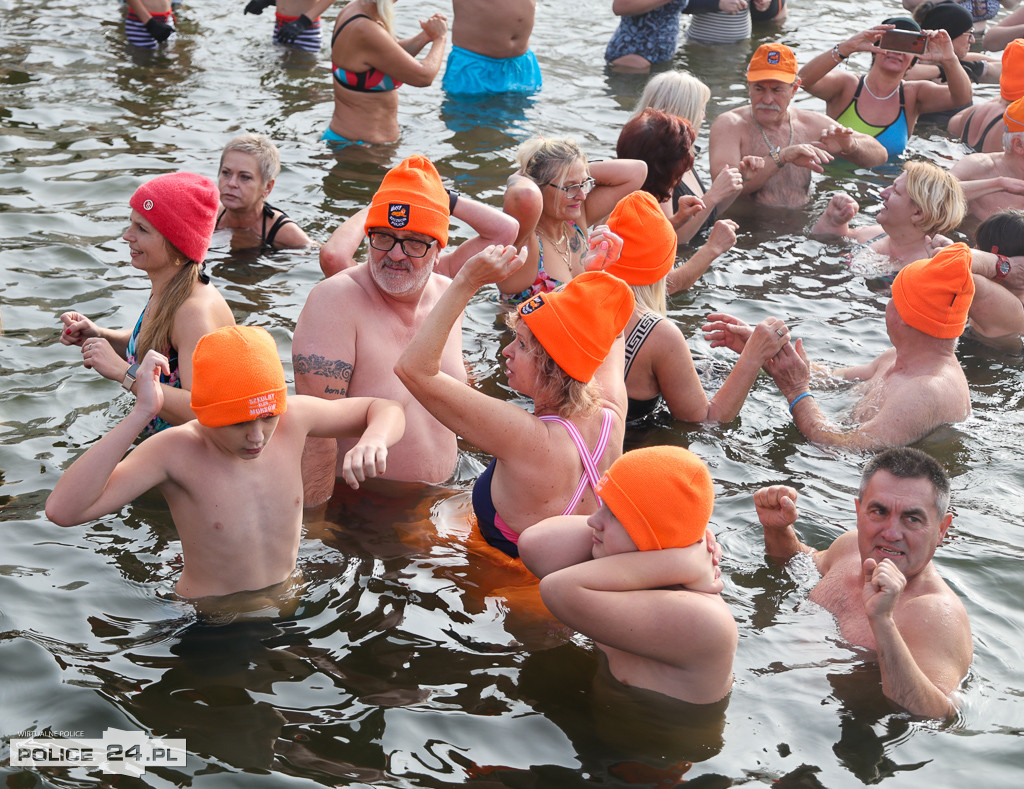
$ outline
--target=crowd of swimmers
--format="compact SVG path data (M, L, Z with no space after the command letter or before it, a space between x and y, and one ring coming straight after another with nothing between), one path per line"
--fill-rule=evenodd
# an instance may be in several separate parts
M131 198L127 241L133 266L150 277L151 296L135 328L105 329L74 310L62 314L61 342L80 347L83 363L134 395L132 412L69 466L46 503L47 516L61 526L95 520L157 487L168 501L185 555L176 593L196 601L286 586L295 571L304 508L323 506L340 480L354 488L381 480L446 484L456 468L459 437L493 458L471 490L477 528L496 552L533 572L550 612L598 644L617 680L700 705L719 701L730 693L738 629L721 596L720 547L709 529L715 489L704 461L674 445L622 451L626 432L661 410L687 422L731 422L762 370L773 379L801 433L815 443L870 452L855 501L857 526L817 552L796 537L797 491L786 484L762 488L753 496L768 556L782 562L808 552L822 575L809 596L836 615L844 639L877 652L884 695L914 714L942 719L953 714L974 652L966 609L932 564L951 523L949 478L935 459L908 445L969 415L972 397L955 347L964 333L1019 352L1024 315L1024 38L1007 41L1001 60L967 52L976 24L995 15L970 3L903 3L915 11L867 27L799 66L795 52L777 41L758 46L746 69L750 103L718 115L710 129L710 186L694 171L694 146L711 92L695 75L666 71L652 77L618 141L617 158L592 163L572 138L532 138L521 143L500 210L446 188L433 162L413 154L386 172L369 205L342 223L318 251L325 278L309 292L292 337L295 395L288 395L276 344L268 331L236 322L203 267L215 231L230 232L232 246L271 248L316 246L284 212L266 203L281 165L274 144L261 134L243 134L225 146L217 184L200 175L174 172L145 182ZM849 195L833 195L812 233L853 238L892 288L882 321L892 345L872 361L836 370L811 361L782 319L772 316L752 326L725 312L709 314L703 331L710 344L738 354L720 390L706 394L685 337L666 315L667 296L689 288L737 238L736 206L802 209L813 180L836 156L872 168L902 154L920 117L981 112L1002 122L1001 150L965 155L951 170L912 160L881 194L882 206L868 225ZM398 137L394 91L401 82L430 82L441 67L448 21L436 14L409 41L394 40L391 0L353 0L340 11L334 37L335 112L326 138L383 142ZM541 81L529 45L535 3L482 4L455 0L455 45L444 84L535 91ZM507 309L511 341L501 350L509 386L532 401L531 411L468 384L460 327L466 306L483 291ZM622 21L608 49L610 64L637 69L672 57L686 2L614 2ZM319 47L319 18L329 1L277 0L276 41ZM743 15L742 38L753 21L782 19L785 2L688 3L725 37L720 17ZM840 420L824 413L813 391L854 382L860 398ZM159 41L167 20L131 1L132 16ZM988 80L1001 85L997 104L971 105L972 83ZM825 101L825 113L791 105L801 86ZM880 46L894 30L917 41L910 53ZM448 245L452 216L470 226L466 242ZM979 221L972 244L952 239L969 215ZM396 50L402 66L386 66L375 53ZM846 63L859 52L868 56L859 77ZM257 15L272 2L251 0L244 10ZM679 263L679 245L689 242L698 249ZM1016 11L986 33L1022 21Z

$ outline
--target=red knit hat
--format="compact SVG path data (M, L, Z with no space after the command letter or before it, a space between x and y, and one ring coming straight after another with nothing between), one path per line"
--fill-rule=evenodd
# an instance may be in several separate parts
M626 452L611 465L596 487L596 492L627 531L640 551L690 546L703 538L713 509L714 489L710 473L705 463L689 450L673 446L655 446Z
M581 273L558 290L538 295L519 306L518 311L535 337L563 371L576 380L589 382L608 354L617 336L627 324L635 303L632 291L624 281L603 271Z
M904 267L897 275L892 285L892 301L903 321L912 327L933 337L947 339L958 337L964 329L975 290L971 269L971 250L962 242L945 247L931 259L918 260Z
M264 328L251 326L232 326L219 329L200 338L193 354L193 378L190 404L200 424L210 427L226 426L284 413L287 407L285 377L275 340Z
M447 244L449 225L449 197L444 188L435 166L424 156L412 155L388 171L373 198L364 226L365 233L375 227L387 227L421 233L436 239L442 248Z
M649 285L657 282L667 275L674 263L678 244L676 232L654 196L647 192L638 190L621 199L609 217L608 228L623 239L621 255L615 262L606 267L604 271L620 278L631 285Z
M213 181L203 176L187 171L157 176L139 187L130 200L131 207L140 213L151 224L177 249L195 263L202 263L205 259L216 222L216 214L219 203L219 192Z

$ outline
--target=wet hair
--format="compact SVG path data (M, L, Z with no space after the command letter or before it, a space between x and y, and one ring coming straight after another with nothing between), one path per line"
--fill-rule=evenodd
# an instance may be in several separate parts
M871 458L864 467L861 478L858 496L862 500L870 479L879 471L885 471L899 479L928 479L933 489L936 509L941 519L947 513L950 499L950 480L944 469L934 458L920 450L909 447L896 447L884 451Z
M172 347L171 337L176 313L188 298L198 283L208 281L201 264L189 259L164 237L165 247L173 262L177 263L180 267L161 295L159 301L147 307L145 319L139 333L135 350L135 358L139 362L149 349L154 349L166 356Z
M1015 256L1024 255L1024 211L1008 209L991 215L977 227L975 239L975 247L986 252L990 251L1009 256Z
M516 153L516 160L522 173L540 186L552 183L560 186L564 184L566 173L571 166L579 160L587 167L587 158L574 139L569 137L551 138L534 137L527 140L520 145Z
M579 416L589 416L599 411L598 385L592 381L582 382L573 378L558 365L532 332L527 336L522 337L526 350L537 362L538 368L537 380L538 388L533 397L534 402L552 403L556 405L559 416L566 419ZM512 312L506 318L506 323L513 331L517 331L521 318L518 312Z
M223 166L224 158L228 153L233 151L249 155L255 158L264 184L268 184L278 176L281 169L279 152L272 140L266 135L254 133L244 133L235 137L226 144L222 152L219 168Z
M633 113L632 117L637 117L647 108L657 109L687 120L695 130L705 115L705 109L711 95L710 88L694 75L686 71L665 71L654 76L648 81Z
M932 163L923 161L906 162L903 169L906 174L906 188L911 200L922 212L923 216L917 227L927 234L946 233L956 228L963 220L967 212L967 203L960 181L946 170Z
M647 163L647 176L641 188L651 194L661 203L670 199L674 188L682 179L684 173L692 167L694 159L692 151L695 136L692 125L683 118L655 109L649 108L627 122L621 131L616 146L617 156L621 159L638 159Z

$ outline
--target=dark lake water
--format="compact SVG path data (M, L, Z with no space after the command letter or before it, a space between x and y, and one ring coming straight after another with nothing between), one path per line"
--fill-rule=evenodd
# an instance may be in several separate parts
M738 421L725 427L666 426L629 437L631 445L673 443L690 447L710 463L718 495L713 521L725 551L725 595L740 625L735 687L724 713L707 716L611 684L590 644L532 612L522 575L488 565L466 545L467 489L483 464L466 446L455 479L445 488L335 502L302 545L298 562L306 580L299 611L284 620L211 626L168 597L180 567L180 547L163 501L152 495L99 522L63 531L46 521L42 504L63 469L131 408L117 386L82 368L74 351L58 344L58 314L74 307L107 326L130 326L145 304L147 279L128 265L123 233L131 193L146 177L180 168L214 176L221 147L239 130L266 131L280 146L285 167L271 196L319 240L368 200L387 167L413 152L432 157L446 181L497 206L517 143L531 134L575 134L592 158L607 157L645 78L607 73L602 51L616 23L606 2L541 0L533 42L544 73L544 90L532 99L453 102L436 87L402 89L399 144L332 154L317 140L332 111L327 59L285 53L269 43L271 19L241 15L242 3L187 2L179 11L179 40L158 54L131 52L122 40L118 3L0 1L0 677L0 772L9 787L110 786L111 777L76 767L33 771L9 767L9 738L28 731L78 731L93 739L109 728L187 739L188 765L117 782L116 786L289 787L321 785L444 786L455 784L526 787L673 785L680 775L695 786L767 785L794 786L1019 787L1024 780L1022 678L1024 473L1021 363L963 344L959 352L972 389L973 415L921 443L950 470L957 518L936 563L968 607L976 655L958 722L942 726L907 718L881 698L876 667L840 639L832 618L805 601L815 577L809 567L767 564L750 494L763 483L790 482L801 488L800 536L819 548L854 523L853 500L862 456L810 446L795 429L772 382L759 380ZM772 313L784 317L813 356L839 365L863 361L884 349L883 295L842 263L843 247L808 239L804 231L835 189L848 190L870 211L898 168L863 171L837 165L816 180L809 210L744 218L738 245L670 307L696 351L732 363L705 344L698 329L710 311L729 311L752 323ZM212 255L212 274L240 322L267 326L281 347L288 374L292 330L307 293L321 277L314 252L242 258L220 249ZM897 2L795 2L780 34L802 60L899 9ZM769 31L759 30L752 41L733 46L681 45L673 65L695 71L712 87L711 117L744 101L744 64ZM496 305L482 297L471 306L465 330L466 360L478 385L505 398ZM909 153L949 164L965 153L935 128L921 127ZM402 1L397 7L400 34L448 3ZM821 398L832 415L851 403L848 392Z

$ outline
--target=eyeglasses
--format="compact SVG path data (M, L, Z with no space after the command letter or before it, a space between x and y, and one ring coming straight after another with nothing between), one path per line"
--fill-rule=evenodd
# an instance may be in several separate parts
M386 252L391 250L397 243L406 256L412 258L423 258L435 241L427 242L412 238L400 239L392 235L381 232L370 232L368 235L370 246L377 250Z
M569 198L588 195L596 185L595 179L590 177L580 183L563 186L548 182L545 186L552 186L563 191Z

